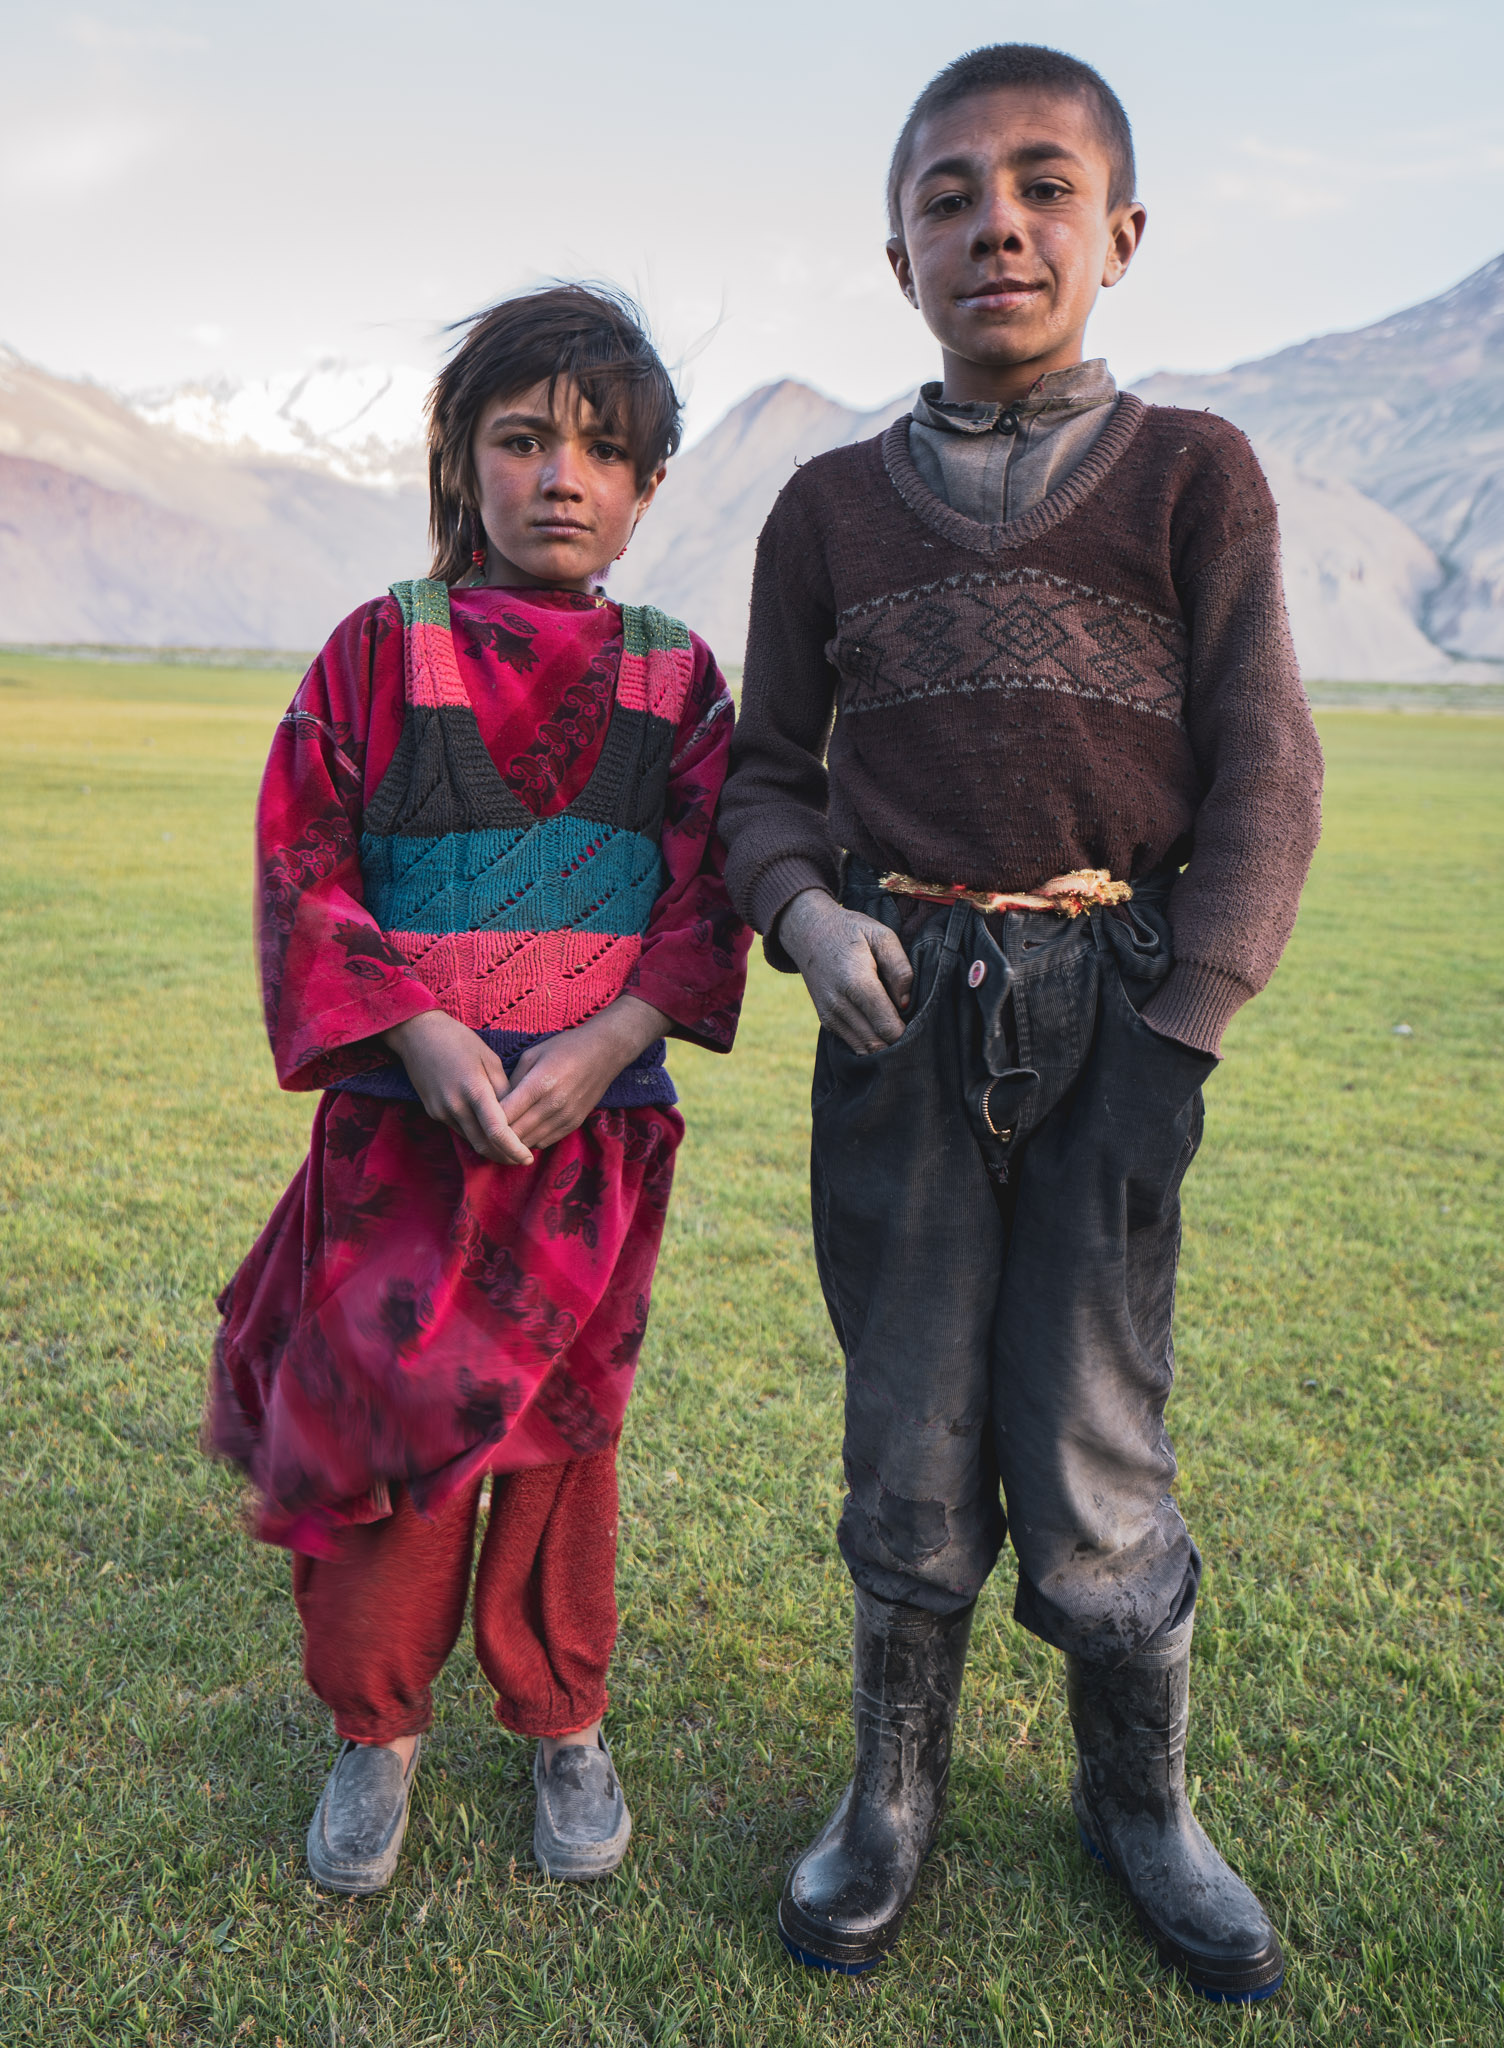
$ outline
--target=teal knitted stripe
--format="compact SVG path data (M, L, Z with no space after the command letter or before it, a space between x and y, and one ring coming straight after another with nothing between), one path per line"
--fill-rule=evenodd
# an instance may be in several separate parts
M564 814L543 820L529 830L480 830L427 838L363 834L360 859L367 907L383 929L438 933L478 930L539 932L570 929L621 935L644 932L664 879L658 844L643 835Z

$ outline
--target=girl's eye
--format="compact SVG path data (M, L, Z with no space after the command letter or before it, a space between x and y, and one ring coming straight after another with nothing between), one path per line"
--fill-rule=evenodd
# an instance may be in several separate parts
M503 445L510 451L522 456L528 456L538 451L541 445L536 436L528 434L517 434L507 438Z
M597 442L592 449L592 453L598 458L611 463L626 460L626 451L616 445L604 442Z

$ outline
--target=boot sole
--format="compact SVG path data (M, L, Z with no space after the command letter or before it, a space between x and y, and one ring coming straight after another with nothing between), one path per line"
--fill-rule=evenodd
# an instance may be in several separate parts
M1090 1857L1100 1864L1128 1898L1142 1932L1153 1944L1162 1965L1176 1973L1193 1991L1210 2002L1232 2004L1254 2004L1272 1998L1283 1986L1285 1972L1282 1958L1271 1959L1277 1966L1277 1974L1265 1981L1258 1981L1270 1964L1251 1963L1238 1975L1256 1980L1251 1983L1220 1983L1206 1981L1201 1963L1161 1933L1146 1915L1108 1857L1078 1822L1078 1834L1082 1847Z
M843 1957L829 1957L804 1946L801 1937L790 1933L783 1922L786 1897L780 1899L777 1915L777 1929L781 1943L792 1959L807 1968L848 1975L864 1974L882 1962L896 1944L913 1897L912 1892L902 1911L879 1938L881 1945L873 1949L871 1944L850 1944L852 1953ZM934 1852L937 1843L931 1842L921 1861L921 1871Z
M859 1949L849 1957L839 1958L825 1955L805 1946L800 1938L790 1933L784 1925L782 1901L776 1918L780 1942L791 1958L803 1967L830 1973L852 1976L864 1974L874 1969L885 1959L897 1937L899 1928L895 1925L883 1945L873 1953L862 1953Z

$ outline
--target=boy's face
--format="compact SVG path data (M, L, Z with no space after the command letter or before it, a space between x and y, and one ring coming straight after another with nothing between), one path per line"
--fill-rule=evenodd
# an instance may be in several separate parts
M946 398L1009 402L1023 396L1038 377L1081 361L1084 331L1099 288L1120 280L1143 232L1145 210L1132 200L1109 210L1112 165L1085 98L1042 88L1006 87L979 93L935 114L919 128L901 190L902 233L887 248L898 282L943 347Z

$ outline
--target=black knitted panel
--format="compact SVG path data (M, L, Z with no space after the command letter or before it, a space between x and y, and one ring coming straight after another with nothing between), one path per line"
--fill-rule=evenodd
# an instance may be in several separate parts
M525 829L537 820L505 782L487 752L472 710L468 706L408 707L398 748L376 793L365 809L364 829L377 834L427 837L490 828Z
M667 721L643 710L626 710L619 703L615 706L600 758L583 792L568 808L573 816L615 825L655 839L660 836L675 728Z

